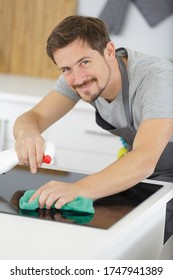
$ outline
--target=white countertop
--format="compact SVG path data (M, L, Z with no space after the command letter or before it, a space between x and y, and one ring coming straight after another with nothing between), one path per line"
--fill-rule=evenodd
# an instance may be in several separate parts
M55 79L49 79L31 76L19 75L1 73L0 76L0 92L14 93L21 95L37 96L42 97L48 93L52 88L54 85L56 81Z
M173 196L173 184L169 183L165 183L163 188L162 188L119 221L107 230L71 224L56 223L51 221L39 220L32 218L27 218L20 216L0 213L0 222L1 226L0 235L0 259L50 259L66 259L70 260L77 259L152 259L158 259L162 246L165 209L166 202L170 200ZM156 185L160 182L155 181ZM144 182L152 182L148 180Z

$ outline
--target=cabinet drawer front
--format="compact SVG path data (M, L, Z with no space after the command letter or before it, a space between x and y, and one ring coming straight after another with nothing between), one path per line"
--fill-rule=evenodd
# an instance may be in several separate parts
M14 142L13 129L14 123L17 117L23 113L28 110L35 105L34 103L30 102L31 103L16 102L13 100L10 102L5 101L1 100L0 103L0 119L6 120L5 135L5 146L4 148L6 149L10 147L14 146Z

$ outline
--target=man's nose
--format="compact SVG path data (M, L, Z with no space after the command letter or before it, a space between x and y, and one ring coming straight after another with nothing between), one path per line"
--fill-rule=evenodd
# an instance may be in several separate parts
M78 85L82 84L85 79L85 76L82 70L80 69L73 69L70 76L71 76L70 79L71 86L72 85Z

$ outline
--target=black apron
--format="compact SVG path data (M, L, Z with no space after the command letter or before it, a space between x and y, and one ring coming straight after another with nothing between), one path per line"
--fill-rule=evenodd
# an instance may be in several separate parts
M96 123L104 129L107 130L115 135L125 138L124 139L127 143L129 150L132 150L133 143L137 132L133 126L133 122L132 111L130 107L129 98L129 85L128 76L127 72L126 67L122 59L116 54L117 59L120 71L122 80L122 92L124 109L127 122L127 126L122 128L116 128L104 120L100 115L96 108ZM163 152L159 160L153 174L147 179L150 179L169 182L173 182L173 143L169 142ZM167 205L166 223L165 242L173 233L173 198Z

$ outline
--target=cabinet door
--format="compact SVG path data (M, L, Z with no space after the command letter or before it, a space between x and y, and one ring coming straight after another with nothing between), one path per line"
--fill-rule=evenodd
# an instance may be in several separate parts
M13 134L13 129L14 123L17 117L34 106L39 99L34 100L33 98L29 98L25 97L21 98L21 96L8 94L8 97L4 98L2 97L5 95L0 96L0 118L4 124L3 132L4 138L4 144L0 146L3 149L7 149L15 146L14 145L15 140Z

